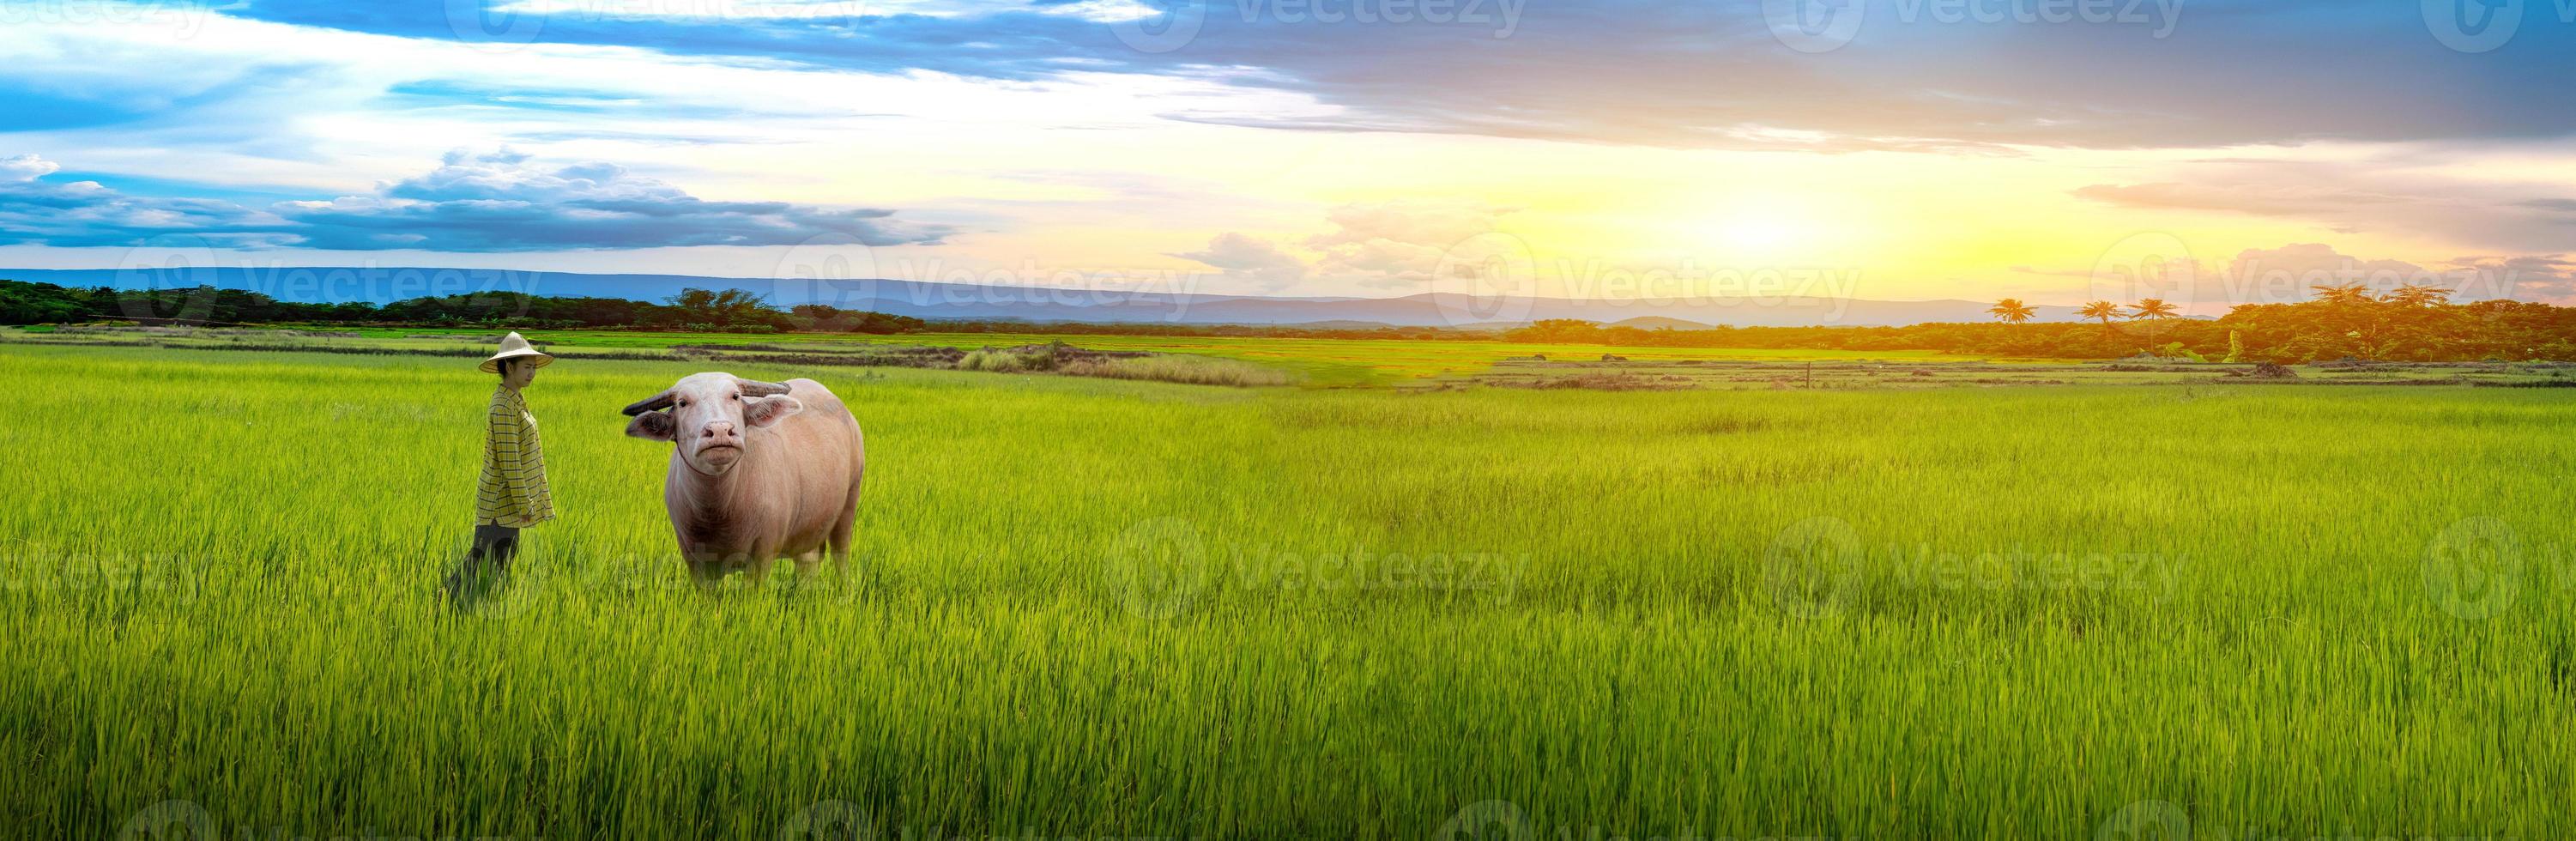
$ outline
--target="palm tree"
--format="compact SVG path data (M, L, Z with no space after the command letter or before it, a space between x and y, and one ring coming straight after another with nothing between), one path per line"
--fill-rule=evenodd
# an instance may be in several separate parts
M2317 293L2318 300L2334 304L2355 304L2366 303L2371 300L2367 288L2359 283L2346 283L2335 285L2318 285L2310 287Z
M2099 319L2107 329L2114 318L2121 316L2121 307L2113 302L2105 301L2095 301L2085 304L2078 312L2079 316L2089 319Z
M2387 301L2412 307L2436 306L2448 303L2450 291L2438 286L2409 283L2399 288L2386 297Z
M2018 324L2028 320L2035 314L2034 310L2017 299L2007 298L2000 301L1987 311L2008 323Z
M2132 319L2163 319L2179 317L2178 307L2161 299L2148 298L2132 306L2132 312L2127 316Z

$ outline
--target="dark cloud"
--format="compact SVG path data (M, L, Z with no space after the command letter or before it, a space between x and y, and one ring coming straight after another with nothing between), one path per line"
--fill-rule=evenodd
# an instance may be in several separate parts
M457 252L502 252L716 245L795 245L821 238L881 245L940 243L948 231L944 226L899 224L888 209L818 207L779 202L710 202L689 195L674 185L630 173L612 163L588 162L556 167L537 166L524 154L506 150L484 154L452 153L431 173L380 186L374 194L325 200L281 202L260 210L214 199L130 197L95 182L52 183L42 179L58 167L33 156L0 159L0 242L63 246L138 245L169 234L193 235L227 248L293 247L338 250L410 249Z
M1306 93L1340 109L1335 116L1270 122L1257 115L1173 113L1175 119L1313 130L1444 132L1682 147L1825 149L1997 150L2009 144L2100 148L2189 147L2324 140L2535 139L2576 134L2576 23L2558 21L2550 3L2531 3L2514 38L2488 53L2459 53L2436 38L2419 3L2354 4L2340 0L2205 0L2109 4L2131 21L2044 23L2011 19L2048 4L1998 1L1966 4L1978 14L1944 16L1957 5L1906 0L1856 0L1861 25L1847 46L1808 54L1781 43L1759 3L1673 3L1662 0L1456 4L1483 17L1444 23L1323 22L1272 3L1151 0L1196 11L1196 32L1161 51L1131 49L1107 24L1044 11L1054 0L987 14L822 16L793 19L648 18L574 13L485 25L451 16L445 5L256 0L230 13L303 24L430 38L629 46L764 64L783 62L885 73L925 70L1004 80L1043 79L1074 70L1193 75Z
M93 181L52 182L44 179L58 171L60 166L30 154L0 159L0 244L37 244L69 247L135 245L166 234L191 234L216 245L258 247L281 244L288 238L277 231L284 223L279 217L221 200L127 196Z

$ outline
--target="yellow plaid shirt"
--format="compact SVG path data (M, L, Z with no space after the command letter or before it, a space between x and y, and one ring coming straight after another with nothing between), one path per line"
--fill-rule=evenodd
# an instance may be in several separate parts
M487 440L478 494L476 525L531 525L554 518L545 472L537 425L518 391L505 387L497 388L489 406Z

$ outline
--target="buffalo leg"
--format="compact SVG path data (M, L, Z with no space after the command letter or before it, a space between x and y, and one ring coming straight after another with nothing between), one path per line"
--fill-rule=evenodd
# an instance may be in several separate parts
M846 573L849 553L851 548L854 516L854 512L845 515L835 524L828 538L828 550L835 567L836 573Z
M696 560L690 560L689 565L692 578L701 591L712 593L718 588L725 574L725 569L721 562Z

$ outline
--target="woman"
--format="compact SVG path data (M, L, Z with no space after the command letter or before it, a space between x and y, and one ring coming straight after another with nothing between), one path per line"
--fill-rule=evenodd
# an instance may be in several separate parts
M466 587L504 578L519 547L518 531L554 518L536 423L520 392L534 380L536 370L552 363L553 357L533 349L521 335L511 331L502 341L499 352L483 361L480 370L500 375L500 384L489 403L485 449L479 485L472 547L462 569L447 582L451 597L463 599Z

